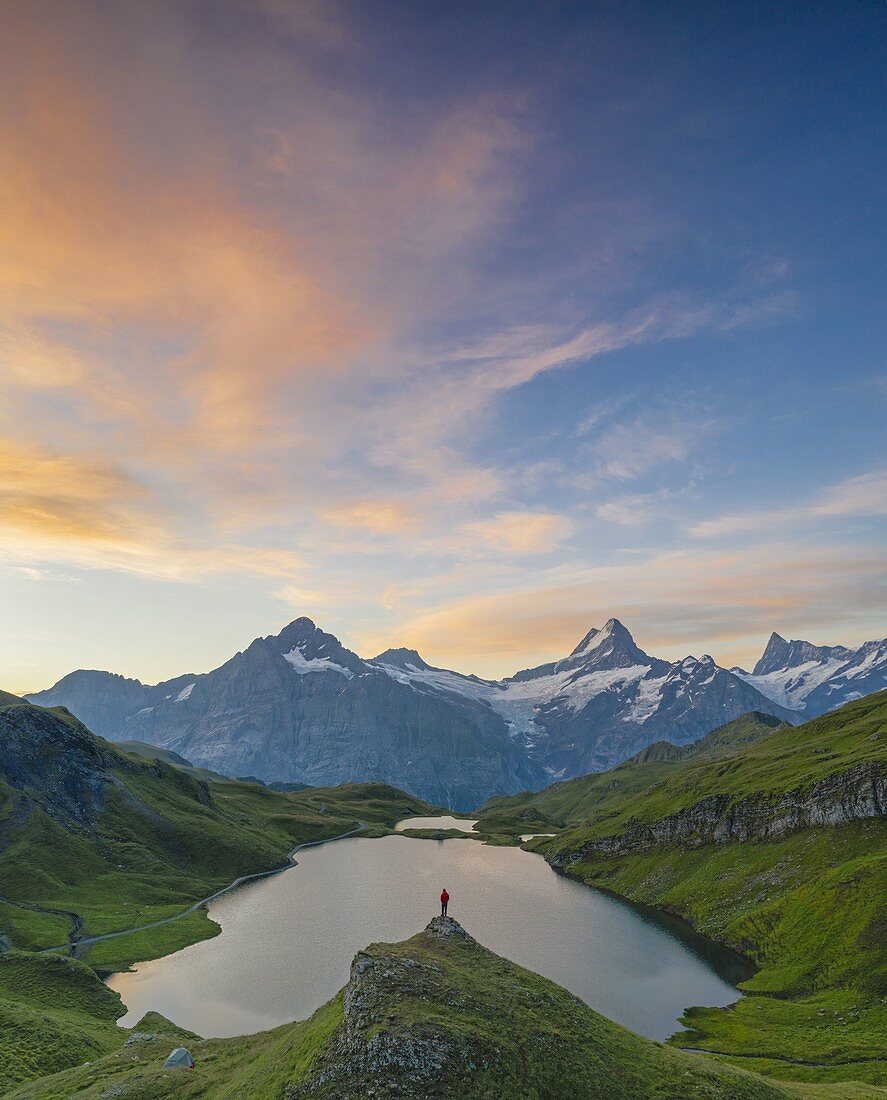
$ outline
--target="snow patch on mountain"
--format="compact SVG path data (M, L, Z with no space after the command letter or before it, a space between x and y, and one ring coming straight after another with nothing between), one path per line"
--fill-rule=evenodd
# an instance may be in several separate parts
M671 674L661 677L646 677L640 681L635 699L629 708L621 717L621 721L642 724L655 714L661 703L662 691Z
M831 658L821 662L809 661L802 665L784 669L779 669L760 675L749 674L739 670L734 671L736 675L753 686L768 698L791 710L802 710L808 697L813 691L837 672L847 662L836 658Z
M307 658L299 647L295 646L288 652L281 655L291 665L296 673L300 675L330 671L343 675L348 679L353 678L353 673L348 669L334 662L329 658Z
M423 663L421 667L411 662L407 662L402 665L392 664L377 659L368 663L379 669L398 682L420 688L453 693L467 698L486 702L496 687L496 683L464 675L448 670L434 668Z
M187 700L190 696L196 684L193 682L180 691L175 700L175 702L181 702Z

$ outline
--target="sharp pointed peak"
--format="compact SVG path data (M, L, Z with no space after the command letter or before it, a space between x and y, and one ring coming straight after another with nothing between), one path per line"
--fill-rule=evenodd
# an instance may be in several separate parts
M628 630L618 619L610 617L601 628L593 627L589 630L569 656L577 656L590 651L601 645L609 638L621 638L633 642L633 638Z

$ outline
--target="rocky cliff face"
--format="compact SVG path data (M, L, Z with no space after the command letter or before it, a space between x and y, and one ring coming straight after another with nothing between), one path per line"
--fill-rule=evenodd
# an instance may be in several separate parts
M74 719L67 721L37 707L23 703L0 709L0 774L14 793L14 805L24 808L32 802L57 820L76 825L87 825L104 807L107 787L115 783L114 769L121 766L121 758L111 747L94 737Z
M647 850L664 845L676 845L693 848L709 844L775 839L804 828L846 824L887 814L887 763L870 760L842 773L828 776L775 797L758 795L737 801L727 794L708 797L693 805L651 823L634 822L618 834L593 839L568 852L557 853L550 862L563 869L591 854L614 856Z
M367 663L305 617L288 625L279 635L257 639L217 670L204 675L183 677L140 691L123 718L126 702L122 695L117 709L103 695L97 732L113 738L148 742L180 753L193 764L231 775L252 775L267 781L330 785L357 780L378 780L457 809L471 809L497 790L514 791L543 785L544 773L508 735L504 721L487 706L458 694L415 690L372 662ZM47 705L69 698L71 676L32 700ZM107 675L99 685L103 692L114 684ZM121 681L129 697L131 681Z

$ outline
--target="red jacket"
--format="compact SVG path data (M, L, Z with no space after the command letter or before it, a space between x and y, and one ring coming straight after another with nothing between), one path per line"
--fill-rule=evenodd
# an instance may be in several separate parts
M447 903L449 900L449 896L446 890L443 890L440 897L441 903Z

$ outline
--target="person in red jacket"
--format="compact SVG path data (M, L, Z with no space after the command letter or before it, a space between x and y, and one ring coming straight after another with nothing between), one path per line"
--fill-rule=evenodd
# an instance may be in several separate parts
M449 895L445 887L443 888L440 896L441 908L441 916L447 916L447 908L449 899Z

